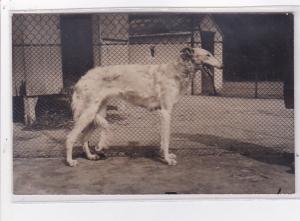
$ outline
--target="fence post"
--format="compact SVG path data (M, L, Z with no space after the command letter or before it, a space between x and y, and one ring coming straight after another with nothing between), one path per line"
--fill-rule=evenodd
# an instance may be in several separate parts
M191 17L192 21L191 19L191 47L194 47L194 33L195 21L195 17L193 14ZM191 81L191 95L194 95L194 78L192 78Z

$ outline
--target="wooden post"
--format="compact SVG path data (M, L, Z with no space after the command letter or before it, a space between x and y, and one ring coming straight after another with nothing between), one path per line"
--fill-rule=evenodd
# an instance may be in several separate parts
M191 29L191 46L193 49L194 45L194 33L195 29L194 31L195 27L195 16L192 16ZM194 76L191 80L191 84L190 95L194 95Z
M33 97L26 97L26 96L22 99L24 99L24 119L25 125L32 125L36 120L36 113L35 109L38 99L38 97L37 96Z

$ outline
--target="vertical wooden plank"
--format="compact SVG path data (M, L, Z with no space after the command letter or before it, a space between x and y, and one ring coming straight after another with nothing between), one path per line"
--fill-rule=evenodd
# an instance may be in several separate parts
M21 46L13 46L12 55L12 70L13 77L12 75L13 83L12 87L13 91L13 96L20 96L24 94L25 92L24 88L25 82L25 73L24 54L24 48Z
M217 90L220 90L223 86L223 69L220 69L214 68L214 76L215 86ZM216 42L215 40L214 47L214 55L218 61L223 62L223 42ZM215 38L216 40L216 35Z
M100 16L99 14L96 14L92 15L92 30L93 48L93 54L94 66L100 66L101 64L101 47L100 30Z
M51 94L56 94L60 93L63 87L62 69L60 44L61 42L60 38L59 19L59 15L24 15L24 19L23 23L24 27L24 35L23 37L25 46L24 51L24 55L26 78L26 95L31 96Z
M13 83L12 87L13 87L12 93L13 91L13 96L18 96L22 95L25 91L24 92L25 72L24 56L23 37L23 28L24 30L23 21L23 15L13 15L12 20L12 41L13 45L12 50L12 71L13 76L12 77Z

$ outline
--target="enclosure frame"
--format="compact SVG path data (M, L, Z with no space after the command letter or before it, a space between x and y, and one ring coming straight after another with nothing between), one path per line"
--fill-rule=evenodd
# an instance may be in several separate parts
M58 195L14 196L12 193L12 101L12 45L12 31L11 22L13 14L26 13L88 13L97 12L101 13L106 12L112 13L125 12L201 12L232 12L292 12L295 16L295 39L300 39L300 32L299 28L300 16L300 12L299 8L290 6L282 7L235 8L167 8L139 8L129 7L118 8L110 6L106 7L100 7L94 2L83 8L77 6L84 6L84 1L80 1L81 4L77 4L73 7L62 4L56 8L52 8L51 5L27 5L18 1L10 1L6 0L1 2L1 106L1 196L1 200L7 202L2 211L4 216L10 209L10 202L44 202L48 201L57 202L76 202L107 201L150 200L170 200L174 201L179 200L219 199L271 199L296 198L300 197L300 180L299 149L297 136L296 135L295 148L296 161L295 164L296 169L295 176L296 183L295 186L295 194L286 195L266 194L257 195L247 194L236 195L226 194L222 195L212 194L171 195L108 195L102 196L80 195ZM295 40L295 60L299 60L300 54L300 44ZM300 107L298 97L299 91L296 90L296 110ZM295 73L300 72L299 64L295 64ZM299 122L295 117L296 130ZM300 79L295 75L296 83Z

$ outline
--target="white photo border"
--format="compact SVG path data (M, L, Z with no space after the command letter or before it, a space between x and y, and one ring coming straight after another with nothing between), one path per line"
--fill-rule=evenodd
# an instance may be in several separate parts
M67 0L53 1L40 1L2 0L1 5L1 93L1 155L1 212L1 218L11 216L13 204L19 205L23 203L27 204L30 203L61 203L70 202L85 203L92 202L96 203L127 202L139 202L143 201L152 202L174 202L183 201L192 203L201 200L207 200L209 201L218 199L222 201L226 199L238 201L248 199L266 199L264 200L277 199L288 200L300 198L300 167L299 156L300 152L299 139L297 136L299 122L298 115L300 91L295 88L295 153L296 157L295 164L295 194L231 194L202 194L180 195L101 195L97 196L93 195L37 195L33 196L23 195L14 196L12 187L13 183L12 168L12 103L11 99L12 95L11 87L12 83L12 74L11 65L12 61L11 50L11 15L17 13L75 13L110 12L208 12L231 13L238 12L251 12L255 13L274 12L294 13L294 34L295 85L300 85L300 77L296 74L300 72L300 65L296 61L300 61L300 44L298 39L300 39L300 7L295 0L290 6L280 6L289 1L275 1L274 6L269 6L263 1L248 1L248 4L239 4L232 5L228 4L229 1L221 1L226 3L222 4L209 1L205 3L201 1L200 5L194 1L180 1L176 7L169 7L174 3L167 1L167 5L162 5L165 3L156 3L158 4L155 8L148 3L139 4L136 0L129 3L125 1L102 1L101 3L95 0L88 0L73 1L71 5ZM224 7L224 5L230 5L230 7Z

